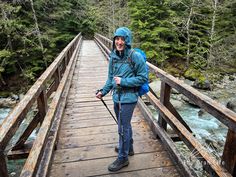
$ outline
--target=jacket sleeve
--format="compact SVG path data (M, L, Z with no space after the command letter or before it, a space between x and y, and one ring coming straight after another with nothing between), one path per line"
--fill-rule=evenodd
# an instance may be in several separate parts
M103 96L105 96L108 92L109 94L109 92L112 88L113 87L112 82L113 78L112 69L112 58L110 58L109 62L108 71L108 75L107 80L104 86L101 91Z
M134 65L134 70L136 73L137 74L133 77L123 78L121 79L121 83L120 85L124 87L138 87L142 85L146 82L148 81L148 75L146 69L146 64L144 60L142 59L142 55L137 52L134 52L132 58L135 64Z

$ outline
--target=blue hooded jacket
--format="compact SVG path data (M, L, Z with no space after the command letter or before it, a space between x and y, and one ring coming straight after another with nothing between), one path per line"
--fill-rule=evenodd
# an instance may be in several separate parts
M145 62L142 58L141 54L137 52L133 52L131 56L130 57L131 52L131 47L132 39L131 32L128 28L124 27L119 27L115 32L113 40L113 49L110 55L109 65L108 72L108 77L106 83L103 88L102 91L102 95L104 96L111 90L113 90L113 101L117 103L119 102L118 86L116 84L113 78L116 76L121 77L121 84L120 82L121 89L120 102L123 103L132 103L137 102L138 98L138 91L137 87L138 87L144 84L148 79L146 73L146 66ZM124 37L125 41L125 45L124 54L121 56L117 54L120 53L116 50L115 45L115 38L118 36ZM132 68L130 61L128 61L129 56L135 65Z

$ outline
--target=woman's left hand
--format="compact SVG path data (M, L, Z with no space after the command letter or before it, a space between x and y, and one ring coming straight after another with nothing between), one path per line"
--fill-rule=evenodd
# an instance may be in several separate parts
M120 85L121 81L121 78L116 76L114 78L116 84L119 85Z

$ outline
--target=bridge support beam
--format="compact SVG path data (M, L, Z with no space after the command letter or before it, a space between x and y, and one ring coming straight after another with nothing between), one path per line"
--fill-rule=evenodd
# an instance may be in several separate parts
M165 82L161 82L161 89L160 98L160 102L165 106L169 105L170 97L171 87L167 84ZM165 130L167 130L167 123L161 115L160 113L159 115L158 122L160 126L161 127Z
M0 152L0 176L3 177L8 177L8 173L7 168L6 161L5 157L6 158L3 152Z
M23 150L24 146L24 145L28 138L37 126L38 124L43 122L45 116L48 109L47 97L46 92L46 88L44 87L37 100L38 108L38 112L34 118L32 119L27 128L26 128L16 144L16 146L12 149L14 150L18 150L22 148Z
M236 133L234 131L230 130L228 130L227 137L226 141L222 158L222 163L225 167L232 175L232 176L236 176Z

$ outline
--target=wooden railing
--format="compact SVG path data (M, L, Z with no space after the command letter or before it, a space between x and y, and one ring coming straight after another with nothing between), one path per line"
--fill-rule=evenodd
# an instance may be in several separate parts
M24 97L15 107L4 121L0 127L0 177L8 177L7 166L7 158L12 159L27 157L27 159L25 163L20 176L25 177L38 176L42 177L46 175L52 154L52 151L56 144L58 131L62 114L65 106L65 102L72 78L76 58L77 58L82 39L81 34L78 34L65 48L28 91ZM36 108L37 108L37 112L26 127L20 131L21 135L17 141L12 145L9 143L25 119L28 112ZM36 128L39 127L36 139L32 142L27 142L27 139ZM55 92L53 97L52 92Z
M202 163L203 167L211 176L219 176L221 177L236 176L236 113L230 110L208 97L204 95L195 89L160 69L148 62L147 61L150 71L155 73L156 77L160 78L161 82L161 87L160 100L153 93L149 92L146 96L151 104L157 109L159 110L159 117L157 123L155 120L153 115L141 99L140 98L138 104L154 133L156 133L170 153L170 155L174 161L181 168L180 172L185 176L196 176L195 172L185 163L186 161L179 152L173 140L167 132L167 125L168 123L178 136L187 146L196 156ZM170 96L172 87L185 96L190 100L203 109L212 115L228 127L228 132L225 144L223 155L219 163L193 135L191 130L187 124L179 114L171 103ZM95 41L102 50L105 56L109 57L112 45L112 41L99 34L95 34Z

